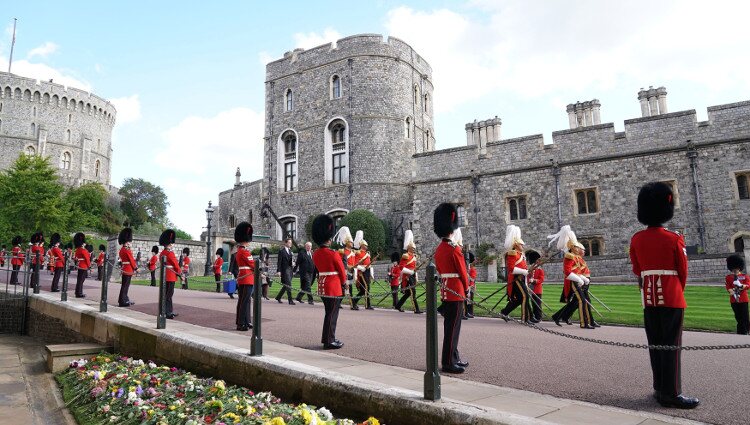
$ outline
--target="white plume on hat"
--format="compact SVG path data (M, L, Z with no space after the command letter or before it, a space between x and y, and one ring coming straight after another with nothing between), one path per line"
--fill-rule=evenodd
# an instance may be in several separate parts
M405 231L404 236L404 243L403 248L404 250L408 249L411 245L411 247L416 249L416 246L414 242L414 238L412 230L409 229Z
M346 226L342 226L337 233L334 239L340 245L344 246L348 242L353 242L353 241L349 228Z
M518 226L514 225L509 225L506 230L506 237L504 245L505 249L509 250L513 249L513 246L520 243L525 245L524 241L521 238L521 230Z
M550 239L548 246L550 246L556 242L556 248L565 252L569 252L572 247L578 247L584 250L584 246L580 243L579 243L575 234L569 225L566 225L561 228L559 232L553 235L548 235L547 238Z
M360 244L363 240L363 232L362 230L358 230L355 235L353 242L353 246L356 250L360 248Z
M455 230L451 236L451 239L454 244L463 247L463 240L461 228L460 227Z

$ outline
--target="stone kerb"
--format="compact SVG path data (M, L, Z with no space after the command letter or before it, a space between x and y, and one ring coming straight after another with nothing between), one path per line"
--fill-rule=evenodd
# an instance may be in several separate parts
M190 276L203 276L206 260L206 243L201 241L194 241L178 239L174 245L173 251L178 260L182 252L183 248L189 248L191 261L190 268ZM146 265L151 256L151 250L154 245L158 246L161 252L162 248L159 244L158 237L138 235L134 235L132 245L131 245L134 258L141 252L140 273L145 273L141 279L149 278ZM114 258L115 263L119 259L118 254L121 247L118 243L118 238L115 236L108 239L108 243L107 252L110 258ZM121 277L120 269L115 266L112 270L112 276L110 281L119 281Z

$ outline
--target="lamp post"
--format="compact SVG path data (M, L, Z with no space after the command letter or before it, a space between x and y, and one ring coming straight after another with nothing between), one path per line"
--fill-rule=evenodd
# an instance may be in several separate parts
M207 257L204 272L204 276L210 276L211 262L211 222L213 214L215 210L212 206L212 202L209 200L208 207L205 209L207 221L207 235L206 237L207 249L206 253Z

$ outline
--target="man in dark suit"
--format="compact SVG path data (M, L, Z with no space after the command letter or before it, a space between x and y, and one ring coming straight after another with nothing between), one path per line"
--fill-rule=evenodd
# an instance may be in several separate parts
M313 298L310 292L312 282L316 273L316 269L312 260L312 246L311 242L306 242L304 250L300 250L298 254L296 263L294 267L294 273L299 272L301 284L301 290L296 298L296 302L302 302L303 295L307 294L308 304L313 305Z
M277 275L280 275L281 279L281 290L275 298L280 303L282 303L281 299L286 291L289 305L295 305L295 303L292 299L291 284L293 273L293 255L291 250L292 240L289 236L285 240L284 247L279 251L278 256Z

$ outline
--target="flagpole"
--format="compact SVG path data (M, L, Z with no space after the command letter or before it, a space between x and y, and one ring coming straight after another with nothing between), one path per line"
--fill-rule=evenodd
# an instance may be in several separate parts
M16 39L15 35L16 33L16 26L17 18L14 18L14 22L13 33L10 55L8 66L8 73L12 72L11 71L12 60L13 58L14 47Z

